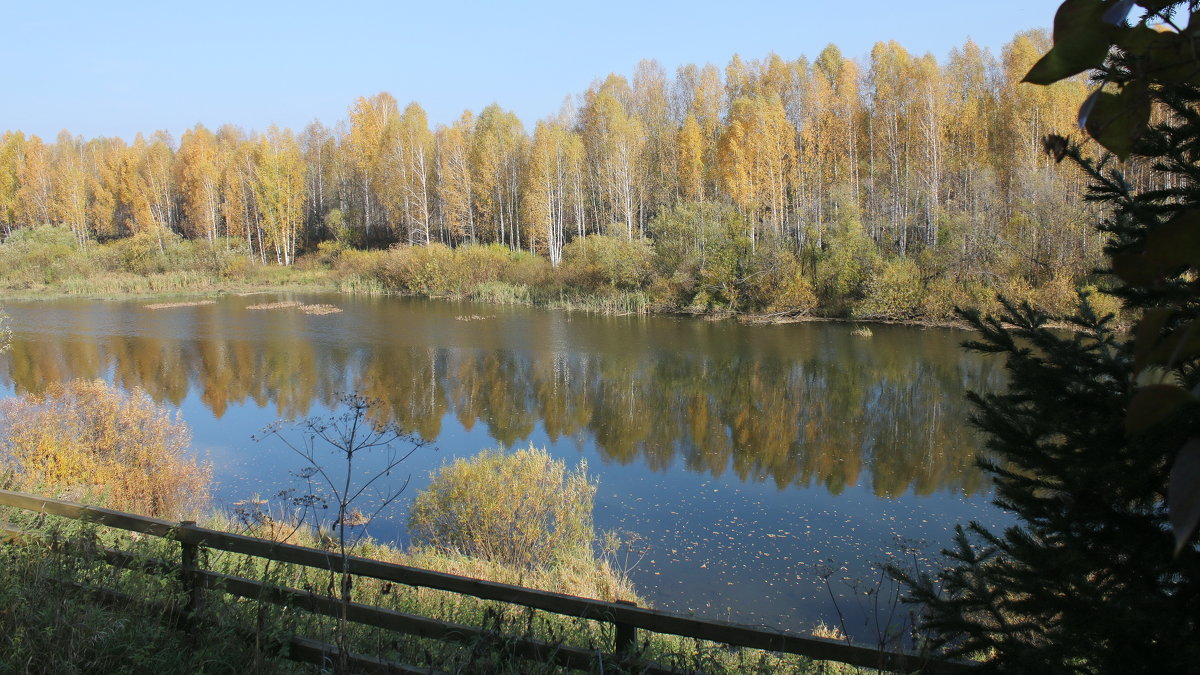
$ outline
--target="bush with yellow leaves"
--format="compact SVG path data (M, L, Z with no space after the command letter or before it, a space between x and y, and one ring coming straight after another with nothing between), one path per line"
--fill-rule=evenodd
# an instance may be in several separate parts
M194 514L207 503L210 469L187 455L191 431L182 420L154 402L143 390L124 392L100 380L77 380L62 384L53 384L43 392L0 401L0 460L11 472L18 488L95 501L112 508L165 518L178 518Z
M546 450L531 447L511 454L498 450L485 451L469 459L459 459L438 469L428 488L418 494L410 510L409 530L415 544L443 552L455 553L525 568L537 568L584 557L591 559L594 536L592 513L596 484L589 479L583 462L575 471L568 470L565 463L550 456Z

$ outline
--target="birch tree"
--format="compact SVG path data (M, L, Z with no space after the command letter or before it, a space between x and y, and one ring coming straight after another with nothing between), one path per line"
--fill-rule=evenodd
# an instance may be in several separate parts
M200 124L185 132L181 139L178 160L179 184L182 197L184 232L193 237L202 237L213 243L220 234L220 175L219 158L216 136Z

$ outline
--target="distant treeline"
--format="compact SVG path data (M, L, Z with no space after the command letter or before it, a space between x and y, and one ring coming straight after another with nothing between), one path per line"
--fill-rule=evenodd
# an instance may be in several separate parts
M214 132L198 125L176 142L162 131L129 144L118 138L79 139L64 130L53 145L16 131L0 137L0 229L6 237L20 229L52 223L70 229L81 252L98 242L138 236L163 255L178 237L237 249L253 260L289 265L324 241L339 250L365 247L491 244L539 255L557 270L573 243L601 234L605 256L618 240L646 245L657 255L656 270L645 278L614 279L613 287L658 287L653 295L675 307L845 311L890 318L943 315L953 303L969 304L998 290L1036 300L1036 289L1050 286L1059 306L1098 261L1099 242L1080 195L1079 175L1055 164L1040 148L1043 134L1071 129L1086 84L1078 79L1047 87L1022 86L1019 80L1050 43L1043 31L1017 35L997 57L969 41L943 62L909 53L896 42L876 44L865 64L846 58L831 44L814 59L744 61L735 55L725 67L684 65L671 78L654 60L639 63L632 80L610 74L527 132L520 119L495 104L433 129L417 102L402 108L387 92L355 101L343 123L249 133L228 124ZM748 288L771 276L772 298Z

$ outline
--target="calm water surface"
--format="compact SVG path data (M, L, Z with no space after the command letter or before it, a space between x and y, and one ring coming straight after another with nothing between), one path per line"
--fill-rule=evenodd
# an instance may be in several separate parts
M967 333L876 325L872 338L854 336L846 325L827 323L757 326L670 317L600 317L535 309L404 299L306 295L294 299L336 304L342 313L311 317L294 309L250 310L246 307L292 295L226 296L213 305L152 310L142 301L55 301L7 304L14 333L13 350L0 358L0 395L42 390L49 382L100 377L126 388L141 387L157 400L179 409L194 431L194 451L212 462L222 505L291 487L298 459L277 443L255 443L250 436L275 419L328 414L337 392L356 391L385 401L379 415L433 443L407 460L398 481L411 474L410 496L442 462L486 448L542 446L572 464L583 459L600 482L596 503L596 527L637 533L651 548L631 574L642 592L658 607L789 629L838 621L831 590L851 632L867 635L873 611L861 592L878 579L873 564L903 556L912 543L932 552L948 541L953 525L973 519L995 526L1011 519L990 504L988 483L972 463L981 441L965 423L964 390L1000 387L1001 363L964 352L958 345ZM388 520L372 525L374 536L405 542L403 505Z

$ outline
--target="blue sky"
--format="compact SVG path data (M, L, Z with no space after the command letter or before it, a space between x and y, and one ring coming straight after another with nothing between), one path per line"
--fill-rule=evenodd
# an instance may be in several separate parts
M294 2L66 2L0 1L0 63L5 63L0 99L0 129L19 129L52 139L63 128L85 136L124 136L165 128L177 137L197 121L213 128L227 121L249 129L264 129L272 123L299 129L317 117L330 125L343 118L354 98L388 90L402 103L418 100L436 125L493 102L515 111L529 127L608 72L630 75L640 58L655 58L671 73L681 64L712 62L722 67L735 52L751 60L775 51L788 60L805 53L811 57L832 41L849 56L864 57L874 42L893 38L915 53L931 52L940 59L968 37L996 52L1019 30L1050 25L1058 0L863 0L843 3L813 0L716 2L545 1L492 3L455 0L417 2L350 0L339 3Z

